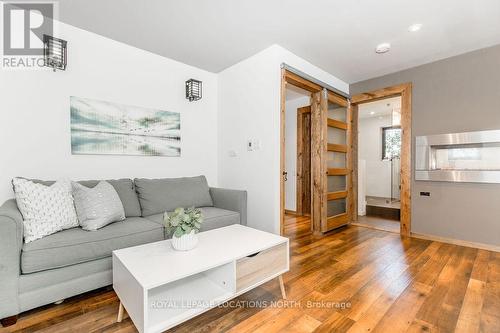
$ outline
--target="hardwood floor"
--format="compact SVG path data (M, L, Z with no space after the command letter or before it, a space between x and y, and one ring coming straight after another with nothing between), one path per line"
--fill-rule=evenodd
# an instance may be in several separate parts
M358 220L353 224L360 226L366 227L370 227L378 230L394 232L395 233L400 233L400 225L399 221L392 220L379 217L371 216L358 216Z
M291 239L291 270L284 277L288 299L285 303L280 299L280 287L277 279L239 297L235 307L222 307L214 309L175 328L169 332L404 332L500 332L500 253L487 251L413 238L401 237L397 234L355 226L349 226L317 238L311 235L309 218L287 216L285 231ZM121 323L115 323L119 303L113 291L103 289L72 298L59 305L51 305L21 314L17 324L0 330L4 332L137 332L127 316ZM268 306L258 308L259 302Z

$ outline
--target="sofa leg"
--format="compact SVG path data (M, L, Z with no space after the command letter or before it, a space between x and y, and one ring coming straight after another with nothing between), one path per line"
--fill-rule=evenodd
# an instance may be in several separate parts
M18 315L14 315L14 316L7 317L0 320L1 323L3 327L7 327L16 324L18 317Z

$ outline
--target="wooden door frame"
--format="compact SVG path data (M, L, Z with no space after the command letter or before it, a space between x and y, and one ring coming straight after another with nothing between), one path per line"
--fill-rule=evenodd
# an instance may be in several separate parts
M296 166L297 174L295 178L296 184L296 215L305 215L304 213L303 200L306 189L304 185L304 176L303 178L304 170L303 166L304 164L304 158L305 156L304 151L308 151L303 147L304 139L303 135L305 126L309 126L309 133L311 133L311 121L310 117L311 111L311 105L297 108L297 155ZM309 162L311 162L311 138L309 135ZM309 124L305 123L305 118L309 118ZM311 173L311 163L309 163L309 173ZM309 181L309 193L311 192L310 179ZM309 211L308 215L311 216L311 206L308 211ZM307 113L309 116L307 117Z
M392 97L401 96L401 127L402 131L401 156L401 189L400 193L401 201L401 205L400 234L406 236L410 236L411 230L411 182L412 176L411 163L412 157L411 153L412 139L411 133L412 113L412 83L401 84L369 92L354 95L351 99L351 103L353 110L353 154L355 158L353 160L353 180L354 212L354 220L357 220L357 200L358 187L357 180L358 172L357 168L358 154L358 134L357 130L358 122L358 105Z
M280 127L280 227L280 234L284 234L285 193L285 183L283 177L285 170L285 138L286 86L289 84L303 89L311 93L311 128L312 136L314 136L313 115L313 111L315 100L315 96L320 99L316 102L326 104L319 107L327 109L327 101L347 103L349 106L349 100L336 94L336 92L328 90L322 86L302 77L283 68L281 72ZM316 181L312 176L311 185L312 202L311 213L311 228L315 235L322 235L321 228L320 219L315 218L315 207L314 202L319 202L325 204L324 200L314 199L314 196L322 196L326 194L324 188L326 180ZM326 163L319 163L320 172L316 172L317 176L326 174ZM326 207L316 207L316 214L326 215ZM350 184L355 182L352 168L350 168L349 175L351 180ZM328 120L327 113L321 121L324 123L326 132ZM318 140L324 146L322 150L326 151L326 144L325 140ZM311 147L311 160L314 160L314 147ZM351 200L351 209L356 207L355 200ZM311 174L315 173L314 169L315 165L311 165ZM313 137L311 143L313 146L315 141ZM354 193L351 186L351 196ZM350 165L355 165L353 160ZM350 214L351 218L355 215ZM325 95L320 98L321 94ZM353 119L351 117L351 125Z
M283 68L281 70L281 87L280 110L280 175L279 173L280 181L280 234L284 235L284 223L285 201L285 183L283 178L283 174L285 171L285 125L286 103L286 86L289 84L303 89L310 92L312 94L323 91L323 87L299 76ZM311 228L313 227L311 222Z

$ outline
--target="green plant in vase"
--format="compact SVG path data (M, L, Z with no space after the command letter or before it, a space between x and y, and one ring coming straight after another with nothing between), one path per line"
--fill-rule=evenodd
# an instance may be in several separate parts
M186 208L187 209L180 207L175 209L172 213L165 212L164 217L164 223L168 234L172 236L172 246L177 250L189 250L193 248L197 245L198 239L196 234L200 231L203 221L203 216L200 209L192 207Z

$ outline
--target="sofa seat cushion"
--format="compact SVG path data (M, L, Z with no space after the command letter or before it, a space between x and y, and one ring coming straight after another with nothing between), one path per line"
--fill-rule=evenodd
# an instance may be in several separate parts
M200 207L204 220L202 224L201 231L206 231L227 226L234 224L240 224L240 213L232 211L218 208L214 207ZM159 224L163 225L163 214L156 214L146 217L146 218Z
M24 244L21 256L21 269L23 274L32 273L71 265L111 256L113 250L129 247L162 240L164 239L164 228L160 225L144 218L132 217L120 222L113 223L95 231L86 231L80 228L75 228L62 231L32 242Z

